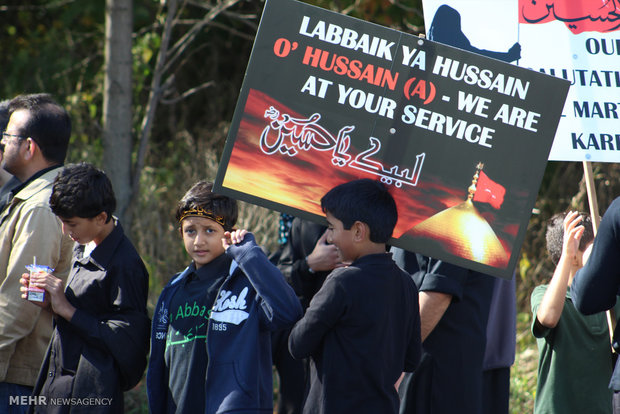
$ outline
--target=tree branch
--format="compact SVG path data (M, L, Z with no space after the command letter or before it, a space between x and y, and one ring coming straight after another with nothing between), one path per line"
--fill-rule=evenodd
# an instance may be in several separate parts
M137 199L139 192L140 177L143 169L155 112L162 92L161 85L161 80L164 73L164 70L168 48L172 35L178 3L178 0L167 0L168 9L163 29L162 38L151 85L146 110L142 121L139 141L138 152L132 178L132 197L128 207L131 209Z
M62 7L68 4L77 1L75 0L60 0L58 1L44 5L28 5L6 6L0 6L0 12L17 10L18 11L29 11L45 9L50 9Z
M239 2L241 0L226 0L220 3L219 3L208 12L203 19L199 21L183 36L171 47L169 53L172 55L168 58L164 69L167 70L184 52L189 46L201 30L223 11Z
M168 104L166 105L174 104L182 100L203 89L205 89L213 85L214 85L214 81L209 81L188 90L179 96L173 99L165 99L163 98L159 101L163 104Z
M149 96L144 116L142 120L140 135L138 143L138 151L132 177L132 199L130 203L130 208L134 205L139 193L140 179L144 166L149 140L158 103L172 104L213 85L211 80L184 92L180 97L164 100L163 95L165 91L169 89L175 76L168 77L162 85L162 78L169 69L184 53L202 29L211 23L218 15L239 2L241 0L224 0L209 10L202 20L198 21L171 47L173 28L179 24L178 14L180 14L179 7L179 0L167 0L167 11L163 27L162 38L150 87Z

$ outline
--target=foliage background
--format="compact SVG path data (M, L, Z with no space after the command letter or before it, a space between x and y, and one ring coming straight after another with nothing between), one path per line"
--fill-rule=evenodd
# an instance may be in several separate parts
M261 0L240 0L200 31L196 42L170 70L173 80L158 108L144 170L140 178L141 189L130 229L131 236L151 274L149 304L151 309L162 287L173 274L183 268L187 262L173 217L176 202L190 185L199 179L213 180L243 78L263 4ZM2 0L0 4L0 80L0 99L7 99L21 93L50 92L71 112L74 131L67 162L87 161L102 166L103 147L101 143L104 63L103 53L105 0ZM519 318L517 363L512 368L511 411L515 413L531 412L536 380L535 372L537 352L529 330L530 321L529 296L533 288L550 277L553 267L547 258L544 239L545 221L555 213L569 208L589 211L581 163L548 162L516 273ZM133 70L134 136L138 135L160 42L162 25L166 15L165 1L134 0ZM421 0L310 0L309 3L414 34L424 33ZM240 225L252 229L265 247L272 250L277 247L277 212L242 203ZM614 197L620 194L619 164L596 164L592 165L601 215ZM173 36L177 40L183 32L219 2L215 0L182 0ZM143 383L126 395L128 412L146 412ZM205 82L211 85L183 99L177 100L188 89Z

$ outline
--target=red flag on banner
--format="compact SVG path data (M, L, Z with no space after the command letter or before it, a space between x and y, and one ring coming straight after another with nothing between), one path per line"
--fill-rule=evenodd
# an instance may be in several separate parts
M504 200L504 196L506 191L504 187L490 179L483 171L480 171L478 180L476 186L476 191L473 198L473 201L489 203L493 208L498 209L500 208Z

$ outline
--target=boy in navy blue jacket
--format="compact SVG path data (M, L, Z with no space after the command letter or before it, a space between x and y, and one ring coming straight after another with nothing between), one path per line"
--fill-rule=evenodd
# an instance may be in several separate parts
M150 413L273 413L273 396L271 348L270 332L289 327L302 316L301 306L294 292L277 268L271 264L250 233L245 230L233 230L238 214L236 201L227 197L215 194L210 183L200 181L190 188L178 205L176 217L179 223L185 248L192 260L191 264L169 282L160 295L153 320L151 340L151 355L146 378Z
M333 270L311 302L303 318L295 325L289 337L289 349L294 358L311 357L311 384L303 413L335 413L378 414L398 413L399 399L395 386L403 371L413 371L419 362L421 351L420 326L417 289L411 277L397 266L386 249L386 243L390 238L397 220L396 204L385 187L377 181L362 179L343 184L332 189L320 201L328 223L327 241L337 247L342 261L351 265Z

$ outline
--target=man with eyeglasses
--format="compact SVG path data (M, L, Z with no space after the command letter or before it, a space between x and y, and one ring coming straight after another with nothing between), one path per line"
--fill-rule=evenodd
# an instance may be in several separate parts
M15 187L20 184L19 180L0 167L0 213L8 203L11 191ZM5 100L0 102L0 133L5 132L9 119L9 104L10 100ZM2 159L2 154L4 149L2 144L0 144L0 163Z
M14 176L21 183L10 192L7 205L0 213L0 413L24 413L28 407L19 396L29 396L35 383L52 331L52 313L22 299L19 280L26 267L34 262L54 269L54 275L65 280L70 266L73 243L69 237L62 234L62 224L51 211L48 201L52 191L53 180L61 169L66 155L71 131L71 123L68 113L47 94L19 95L9 102L9 121L0 143L3 147L2 168Z

